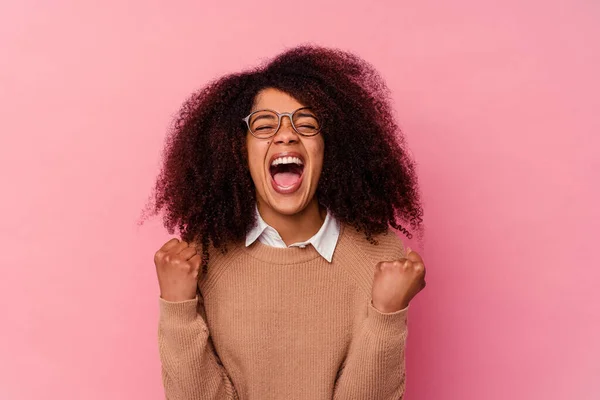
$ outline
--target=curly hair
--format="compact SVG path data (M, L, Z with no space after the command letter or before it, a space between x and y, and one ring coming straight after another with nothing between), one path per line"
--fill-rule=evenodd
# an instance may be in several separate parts
M399 221L405 221L422 234L423 213L414 162L407 152L404 137L393 117L389 90L377 71L368 63L350 52L313 45L304 44L287 50L259 66L243 72L228 74L209 83L186 100L175 118L164 148L162 169L147 208L154 216L164 209L163 224L171 235L178 226L182 240L201 244L203 271L208 267L210 242L224 253L228 243L243 240L256 221L255 211L256 191L249 171L246 145L246 126L242 119L250 113L256 94L264 88L280 89L313 109L322 122L322 131L325 147L322 172L316 193L317 200L338 220L363 232L371 243L378 244L372 235L386 232L389 225L401 231L410 239L412 235Z

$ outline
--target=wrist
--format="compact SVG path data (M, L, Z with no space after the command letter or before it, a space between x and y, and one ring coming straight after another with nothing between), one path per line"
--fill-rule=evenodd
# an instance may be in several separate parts
M370 332L378 336L390 338L390 340L403 340L406 338L407 330L407 317L409 307L393 312L382 312L376 309L371 302L368 307L367 318L365 322L365 328Z
M180 302L192 300L196 298L196 294L194 293L193 295L189 294L185 295L174 293L165 292L160 294L160 298L168 302Z
M181 326L184 326L196 320L197 318L197 312L198 300L194 299L183 301L168 301L159 296L159 318L161 325L175 329Z
M396 304L382 305L378 304L374 301L372 299L371 303L374 308L378 311L382 313L394 313L398 311L402 310L408 307L409 303L404 301Z

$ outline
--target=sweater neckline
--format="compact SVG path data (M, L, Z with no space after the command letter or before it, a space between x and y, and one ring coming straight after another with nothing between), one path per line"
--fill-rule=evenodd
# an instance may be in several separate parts
M322 257L312 244L308 245L304 248L296 247L288 247L282 248L269 246L264 244L258 240L257 240L247 247L242 243L243 250L252 257L268 263L284 265L282 264L294 264L303 263L314 259L318 257ZM337 251L345 231L345 224L340 221L340 229L338 241L334 253Z

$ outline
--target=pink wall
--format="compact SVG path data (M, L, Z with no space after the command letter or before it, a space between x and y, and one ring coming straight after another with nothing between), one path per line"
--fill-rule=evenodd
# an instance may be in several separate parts
M188 93L216 75L253 65L289 46L306 41L350 49L372 62L386 78L393 93L398 117L418 162L426 208L426 248L419 247L428 267L428 285L412 306L408 351L408 400L439 399L600 399L600 328L599 185L599 7L596 2L511 1L489 4L479 1L361 2L341 7L313 0L292 5L280 2L246 2L216 6L198 2L118 1L90 2L21 0L0 5L0 97L2 205L0 304L0 399L162 399L156 336L158 290L152 258L155 250L169 237L156 219L140 228L134 225L158 172L161 146L171 117Z

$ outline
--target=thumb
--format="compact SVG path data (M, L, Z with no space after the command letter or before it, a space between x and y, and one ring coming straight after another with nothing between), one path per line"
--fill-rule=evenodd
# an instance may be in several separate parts
M407 255L412 251L410 247L407 247L406 255Z

